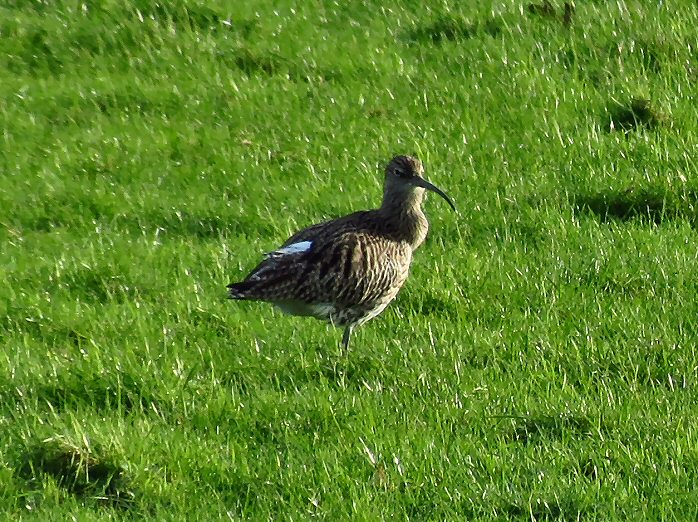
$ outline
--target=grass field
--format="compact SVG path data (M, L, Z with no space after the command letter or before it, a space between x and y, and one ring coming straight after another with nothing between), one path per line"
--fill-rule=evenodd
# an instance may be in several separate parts
M0 7L0 421L0 519L31 520L401 519L423 520L695 520L698 515L698 7L692 0L581 2L565 18L563 2L462 1L319 1L10 1ZM380 203L383 164L396 153L415 153L425 162L428 178L453 196L459 215L434 196L425 205L432 227L404 290L384 314L356 330L348 357L340 355L341 332L314 320L283 316L267 305L226 301L224 288L300 227Z

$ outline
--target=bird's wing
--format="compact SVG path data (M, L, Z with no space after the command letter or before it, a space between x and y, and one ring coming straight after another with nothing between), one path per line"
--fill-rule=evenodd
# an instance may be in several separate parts
M328 303L359 304L369 302L376 299L394 285L400 286L406 277L411 251L406 245L373 235L355 227L346 227L330 222L305 229L292 237L278 249L267 254L265 259L251 272L243 282L231 285L231 294L240 298L274 301L296 300L308 303Z

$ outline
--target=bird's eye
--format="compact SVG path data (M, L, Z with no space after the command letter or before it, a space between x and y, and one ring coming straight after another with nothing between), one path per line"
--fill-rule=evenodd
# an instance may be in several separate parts
M409 175L407 171L401 168L396 168L395 171L394 171L397 176L405 178L405 177L409 177Z

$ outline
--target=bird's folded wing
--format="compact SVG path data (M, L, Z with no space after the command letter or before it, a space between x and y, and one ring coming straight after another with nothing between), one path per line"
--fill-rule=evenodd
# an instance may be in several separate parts
M296 300L308 303L332 302L336 303L357 304L374 300L389 288L404 281L409 260L404 256L412 256L408 246L355 231L345 231L338 234L320 234L316 233L292 238L280 248L270 253L249 275L244 282L247 298L273 301Z

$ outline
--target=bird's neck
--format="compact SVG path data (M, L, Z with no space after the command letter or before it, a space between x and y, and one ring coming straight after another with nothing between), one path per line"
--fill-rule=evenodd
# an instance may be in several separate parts
M422 210L421 206L424 196L424 190L419 189L398 195L385 193L379 213L386 226L390 230L397 240L407 242L414 251L422 244L426 237L428 229L428 223L425 215Z

